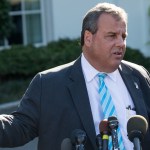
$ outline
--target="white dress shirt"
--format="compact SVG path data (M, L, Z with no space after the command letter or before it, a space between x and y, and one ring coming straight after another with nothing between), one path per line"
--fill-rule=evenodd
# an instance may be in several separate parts
M104 80L106 85L108 88L112 98L114 105L116 109L117 117L122 135L124 144L126 148L126 150L133 150L133 146L132 142L129 141L127 135L127 122L128 120L131 116L136 114L136 112L132 110L128 109L125 109L129 106L131 106L131 108L134 108L134 105L130 95L126 87L120 74L118 70L113 71L115 72L109 73L108 73ZM82 68L85 80L89 98L92 112L95 128L96 134L98 134L100 133L99 129L99 125L100 121L104 119L102 109L100 103L100 97L98 92L99 86L99 82L97 74L100 72L97 70L91 65L89 63L86 59L82 53L81 62Z

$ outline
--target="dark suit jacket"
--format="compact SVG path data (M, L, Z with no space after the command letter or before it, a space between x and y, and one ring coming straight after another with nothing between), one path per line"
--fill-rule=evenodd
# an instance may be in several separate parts
M85 148L87 150L97 150L95 139L96 135L89 100L85 82L81 66L81 62L80 57L77 61L64 65L42 72L36 75L32 81L22 99L17 111L10 115L4 115L0 117L1 122L0 127L0 146L4 146L9 147L19 146L24 144L36 137L39 136L39 140L38 147L39 150L60 150L61 141L65 138L70 138L71 133L75 129L81 129L85 131L87 135L87 140ZM150 111L150 77L146 71L143 67L127 62L123 61L119 67L119 71L130 93L136 108L137 114L144 116L149 123ZM149 130L144 139L143 144L144 145L143 150L149 150L148 146L150 143L150 135ZM136 88L135 83L137 84L139 88Z

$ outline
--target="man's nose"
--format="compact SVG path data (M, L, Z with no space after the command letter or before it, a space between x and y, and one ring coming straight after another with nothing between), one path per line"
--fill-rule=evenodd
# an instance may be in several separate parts
M118 37L116 40L116 46L119 47L125 47L126 43L126 39L125 39L122 37Z

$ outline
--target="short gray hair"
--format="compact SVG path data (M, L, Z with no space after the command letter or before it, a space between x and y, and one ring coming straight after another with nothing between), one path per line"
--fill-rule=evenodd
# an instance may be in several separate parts
M98 20L102 13L103 14L109 14L111 15L118 20L119 20L123 19L127 24L127 14L124 9L121 8L113 4L107 3L98 3L98 4L87 12L83 20L82 26L81 37L81 46L85 45L84 44L84 34L86 30L90 31L93 34L95 34L97 31L98 30L97 23Z

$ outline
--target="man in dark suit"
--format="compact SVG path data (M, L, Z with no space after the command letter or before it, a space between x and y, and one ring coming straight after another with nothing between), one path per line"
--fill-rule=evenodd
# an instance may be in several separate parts
M100 98L98 92L98 78L97 74L103 72L107 74L105 81L109 89L116 108L117 116L123 139L126 150L130 150L133 149L133 144L128 140L126 126L128 119L133 115L138 114L144 116L149 123L150 111L150 104L149 100L150 94L150 77L148 72L141 66L128 62L122 60L125 53L127 30L127 16L124 10L112 4L105 3L101 3L88 11L83 21L81 36L81 44L83 52L79 58L73 62L38 73L33 79L23 97L17 111L9 115L0 115L0 146L5 147L13 147L22 145L39 136L38 150L60 150L61 141L66 138L70 138L72 132L76 129L81 129L85 131L87 135L87 140L85 146L85 150L96 150L97 148L95 140L96 136L99 132L99 122L104 119L102 110L99 102ZM148 129L147 133L144 137L142 144L144 150L149 150L148 146L150 142L150 134ZM126 110L129 105L132 110Z

